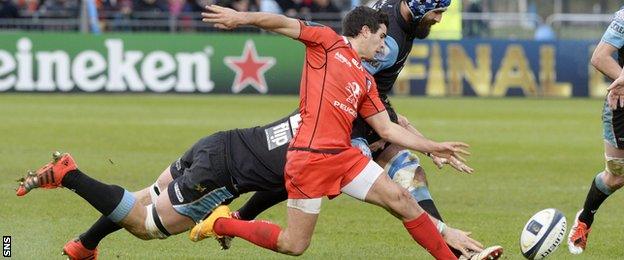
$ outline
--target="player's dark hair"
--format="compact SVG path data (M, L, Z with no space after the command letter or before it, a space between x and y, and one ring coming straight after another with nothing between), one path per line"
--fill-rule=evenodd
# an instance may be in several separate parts
M357 36L360 32L363 26L367 26L371 31L372 33L376 33L383 23L387 28L389 23L388 19L388 15L384 12L380 10L376 10L366 6L359 6L347 13L347 14L343 20L343 36L353 37Z

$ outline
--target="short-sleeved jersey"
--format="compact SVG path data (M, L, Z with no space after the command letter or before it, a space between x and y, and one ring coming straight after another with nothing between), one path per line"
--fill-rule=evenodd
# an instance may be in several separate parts
M228 139L226 146L228 167L240 193L264 190L277 191L284 188L284 179L283 174L286 161L286 150L290 141L295 134L300 121L300 117L297 110L291 114L267 125L227 131Z
M353 121L359 116L366 118L385 110L379 98L373 77L363 68L362 63L358 55L346 38L339 35L330 28L321 25L308 22L300 22L301 29L298 40L306 45L306 54L300 87L300 106L301 124L297 133L290 145L290 150L301 150L325 153L336 153L351 147L350 137Z
M383 10L388 14L389 22L387 37L385 39L385 45L384 52L378 54L373 62L364 62L365 68L374 76L378 89L379 94L384 98L391 90L411 51L418 30L414 24L409 23L404 20L400 13L400 4L402 0L379 0L373 6L374 9Z
M601 40L613 46L618 49L618 61L620 66L624 65L624 47L623 49L624 43L624 7L614 14L612 21L609 26L606 30Z

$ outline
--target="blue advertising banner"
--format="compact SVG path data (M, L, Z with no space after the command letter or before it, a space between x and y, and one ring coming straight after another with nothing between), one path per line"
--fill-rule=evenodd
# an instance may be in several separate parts
M491 97L515 96L538 97L603 97L609 81L589 63L596 41L554 41L550 42L491 40L463 40L461 41L416 41L395 88L395 93L414 95L441 96L468 96Z

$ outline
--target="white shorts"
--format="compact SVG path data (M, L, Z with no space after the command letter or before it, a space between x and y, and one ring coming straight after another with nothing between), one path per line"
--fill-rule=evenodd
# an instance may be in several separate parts
M370 160L363 170L349 183L342 188L341 192L346 194L357 199L364 201L366 197L372 186L378 178L384 171L382 167L372 160Z

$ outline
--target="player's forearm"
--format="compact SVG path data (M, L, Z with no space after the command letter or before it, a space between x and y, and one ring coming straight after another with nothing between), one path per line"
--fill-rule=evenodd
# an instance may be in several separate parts
M591 63L595 68L608 77L612 80L614 80L619 77L623 73L622 68L618 63L611 55L618 50L614 47L604 42L600 42L594 51L591 58Z
M260 28L287 36L291 38L295 38L299 37L300 25L297 19L287 17L283 15L274 14L270 13L258 12L247 12L243 14L245 24L252 25Z
M425 153L431 153L438 150L438 143L437 143L426 138L421 135L418 135L404 128L397 124L393 123L389 123L385 128L380 129L381 131L376 130L383 139L389 142L417 151Z

